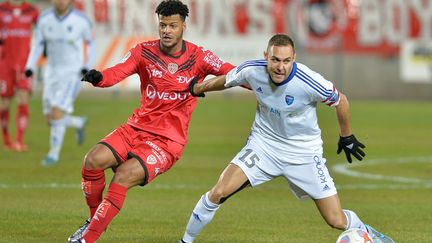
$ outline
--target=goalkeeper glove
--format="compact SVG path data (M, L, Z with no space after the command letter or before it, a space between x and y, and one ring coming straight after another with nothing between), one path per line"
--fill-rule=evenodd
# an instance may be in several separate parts
M28 78L32 77L33 75L33 71L30 69L26 69L24 75L25 73L25 77Z
M337 153L338 155L343 149L344 151L347 159L350 164L352 162L351 155L351 154L356 158L361 161L366 154L359 148L365 148L365 145L364 145L356 139L354 135L349 135L351 136L344 137L340 137L338 144L338 148Z
M197 82L198 82L199 78L198 76L197 76L193 78L189 84L189 90L190 94L194 97L205 97L205 94L203 93L196 94L194 91L194 87Z
M90 83L94 85L96 85L101 81L103 77L101 73L101 72L98 71L94 69L90 70L91 71L86 72L81 80L81 81L85 81Z
M81 75L84 76L88 71L88 69L86 68L82 68L81 71Z

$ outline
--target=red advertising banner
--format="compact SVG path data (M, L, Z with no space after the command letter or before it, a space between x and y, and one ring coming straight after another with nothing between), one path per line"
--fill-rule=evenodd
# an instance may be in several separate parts
M338 52L364 54L397 55L401 44L408 39L421 39L427 41L432 41L432 1L428 0L270 0L266 1L258 0L226 0L222 1L202 0L183 0L190 7L190 19L188 19L188 36L195 36L217 38L226 38L231 36L256 38L256 36L269 36L274 33L288 33L294 38L298 46L308 51L325 53ZM157 19L153 11L159 2L155 0L138 1L134 0L78 0L78 2L94 20L96 24L100 26L109 25L108 30L131 34L139 33L145 36L155 36L157 32Z

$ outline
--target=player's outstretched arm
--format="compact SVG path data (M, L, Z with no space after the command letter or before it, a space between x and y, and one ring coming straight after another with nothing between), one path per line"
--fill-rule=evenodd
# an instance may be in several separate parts
M81 80L81 81L85 81L90 83L95 86L103 79L103 77L102 73L94 69L91 70L87 72L86 72Z
M351 127L350 120L349 103L346 96L340 92L340 99L339 103L336 107L336 111L339 125L340 129L340 138L339 138L337 154L344 150L348 163L352 162L351 154L352 155L359 160L362 160L365 155L366 155L362 149L365 148L365 145L358 141L352 132Z
M209 79L209 80L198 83L199 77L194 77L190 83L189 86L189 91L193 97L205 97L205 92L215 91L222 90L226 89L225 85L226 79L226 75L222 75Z

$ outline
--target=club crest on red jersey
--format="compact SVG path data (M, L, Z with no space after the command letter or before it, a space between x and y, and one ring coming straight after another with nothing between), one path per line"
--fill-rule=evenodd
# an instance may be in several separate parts
M177 73L178 67L179 66L175 63L169 63L167 67L168 67L168 71L172 74L174 74L176 71Z
M20 16L22 12L22 10L18 8L14 8L13 11L13 15L16 16Z
M157 162L157 161L156 157L152 154L148 156L146 162L147 164L152 165L156 164Z

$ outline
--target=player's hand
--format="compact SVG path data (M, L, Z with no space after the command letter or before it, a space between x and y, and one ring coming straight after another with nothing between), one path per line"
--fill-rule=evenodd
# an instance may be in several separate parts
M347 159L350 164L352 162L351 155L352 155L356 158L361 161L366 154L363 152L361 148L365 148L365 145L364 145L356 139L354 135L349 135L351 136L344 137L340 137L338 144L338 148L337 153L338 155L343 149L344 151Z
M26 69L24 73L26 78L29 78L33 76L33 71L30 69Z
M98 71L94 69L90 70L91 71L86 72L81 80L81 81L85 81L90 83L94 85L96 85L101 81L103 77L101 73L101 72Z
M89 70L86 68L82 68L81 71L81 75L84 76Z
M194 92L194 88L199 79L199 77L197 76L193 78L189 84L189 91L192 96L197 97L205 97L205 94L204 93L200 93L198 94Z

